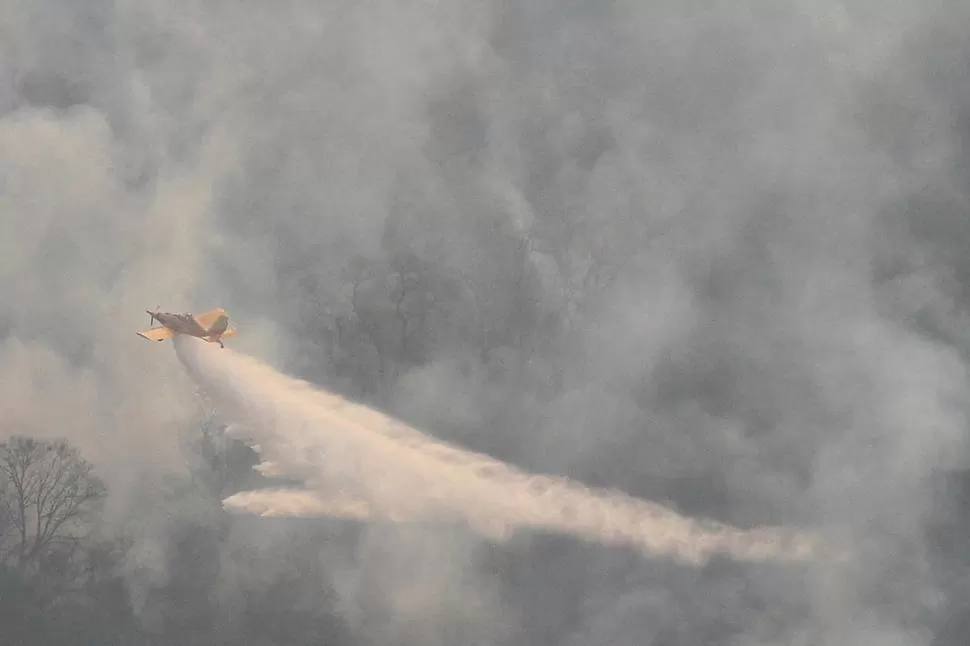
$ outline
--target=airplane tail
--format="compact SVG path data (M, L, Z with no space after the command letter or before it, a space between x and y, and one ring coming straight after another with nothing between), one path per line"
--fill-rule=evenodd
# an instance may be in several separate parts
M218 317L206 331L206 336L211 337L222 337L227 330L229 321L229 317L223 314Z

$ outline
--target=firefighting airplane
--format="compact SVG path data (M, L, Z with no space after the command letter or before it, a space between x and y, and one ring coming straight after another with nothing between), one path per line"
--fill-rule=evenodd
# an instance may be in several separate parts
M200 338L208 342L215 342L224 347L223 340L236 334L237 330L228 326L229 317L222 308L217 308L205 313L197 315L189 313L179 314L158 311L146 310L150 317L151 323L158 321L162 326L136 331L137 335L151 341L162 341L173 337L178 334L183 334Z

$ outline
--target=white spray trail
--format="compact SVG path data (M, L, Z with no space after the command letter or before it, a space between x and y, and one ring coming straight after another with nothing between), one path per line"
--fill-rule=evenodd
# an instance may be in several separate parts
M300 478L308 490L240 493L223 501L227 509L264 515L364 517L427 522L460 522L489 537L501 540L517 528L539 528L568 533L601 543L632 545L651 555L667 555L687 564L702 565L715 553L746 561L801 561L819 556L819 539L814 534L777 526L743 530L716 522L683 517L666 507L613 491L593 490L567 479L529 474L497 460L438 441L387 415L282 374L255 359L190 338L175 337L177 357L230 425L230 434L251 443L261 456L265 471Z

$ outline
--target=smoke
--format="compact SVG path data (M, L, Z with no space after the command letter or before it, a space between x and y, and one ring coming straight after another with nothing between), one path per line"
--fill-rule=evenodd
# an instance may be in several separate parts
M939 550L930 533L952 495L936 478L966 467L969 261L967 5L956 1L739 3L509 1L271 3L0 0L0 434L66 435L97 463L110 488L109 517L139 526L131 558L163 582L173 518L196 505L183 489L160 506L154 475L186 472L179 441L198 427L191 381L165 351L133 336L149 306L184 312L223 305L244 333L231 346L292 374L373 403L453 444L495 457L505 487L528 489L527 473L554 473L663 504L661 516L685 530L702 516L736 527L843 527L856 548L850 563L789 575L752 564L719 575L716 566L667 570L624 560L623 550L566 547L537 538L512 574L452 563L442 565L434 546L375 546L426 568L423 619L453 612L451 584L499 609L482 621L513 623L521 605L520 643L925 643L944 606L963 594L948 582L966 573L966 557ZM456 496L435 493L409 506L355 469L373 470L411 441L364 434L307 428L307 444L374 459L339 476L326 459L266 440L266 460L313 484L306 492L244 492L225 504L267 513L294 503L336 516L468 524L497 537L506 530L469 516L458 494L495 503L494 517L597 539L598 524L629 517L630 507L571 527L548 507L499 507L493 484L452 467ZM366 562L330 557L326 564L374 594L345 597L367 625L383 590L405 594L414 571L374 572ZM443 468L429 440L404 454L436 472ZM290 402L314 418L322 394L303 391ZM588 501L586 492L543 479L557 495ZM689 562L718 550L666 547ZM377 643L421 613L400 612ZM959 537L968 531L961 509L946 516ZM400 468L394 477L425 484L420 470ZM460 629L438 642L474 641Z

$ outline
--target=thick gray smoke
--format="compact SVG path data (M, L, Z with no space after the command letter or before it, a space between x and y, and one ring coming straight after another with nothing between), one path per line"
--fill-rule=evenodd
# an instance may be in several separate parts
M108 519L135 528L127 590L138 607L167 576L175 513L205 518L185 493L166 498L146 473L187 475L180 443L199 429L193 383L166 349L135 338L148 306L186 312L224 306L242 331L231 347L318 385L388 411L440 439L529 472L549 473L656 502L686 518L709 517L732 527L839 527L856 550L849 564L807 569L758 564L679 567L624 550L538 538L489 561L473 542L370 532L304 548L329 569L343 609L371 643L662 644L927 644L955 603L970 560L953 546L941 552L934 530L945 519L962 538L970 525L946 484L966 463L970 281L969 6L955 0L736 2L521 0L271 2L0 0L0 434L66 435L97 463L109 486ZM302 501L351 519L389 512L353 495ZM265 526L238 518L268 563L288 553ZM243 576L227 554L217 554L220 582ZM306 462L306 479L328 472Z

